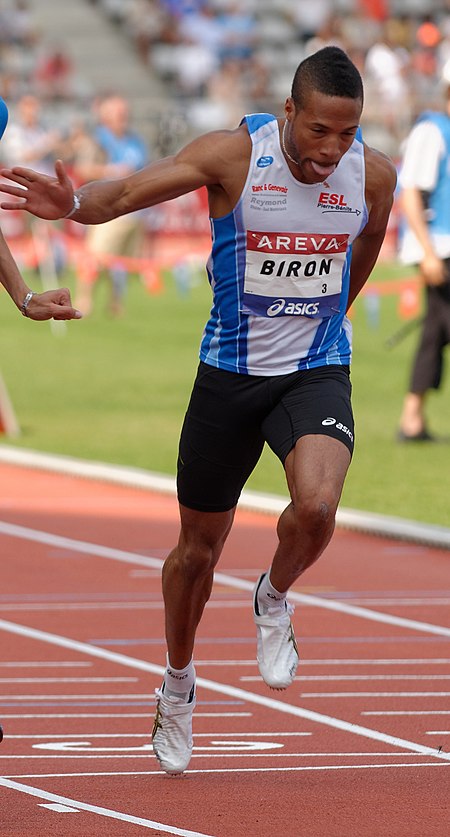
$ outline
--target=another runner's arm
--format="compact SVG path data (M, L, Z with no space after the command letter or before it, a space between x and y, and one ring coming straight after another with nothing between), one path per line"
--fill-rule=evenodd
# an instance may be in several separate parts
M367 281L376 263L385 235L388 221L393 202L394 192L396 184L396 171L391 159L378 152L366 147L366 201L369 212L369 219L361 233L353 243L352 254L349 295L347 311Z
M227 182L233 169L233 162L247 149L242 128L235 131L222 131L204 135L188 145L177 154L152 163L139 171L121 179L95 181L82 186L75 193L75 205L73 187L62 162L58 161L55 167L56 177L49 177L29 169L18 167L10 170L4 169L0 173L15 185L1 183L0 190L14 197L15 201L1 202L1 207L5 209L24 209L39 217L52 220L70 215L76 221L85 224L98 224L119 216L169 200L204 186L215 187Z

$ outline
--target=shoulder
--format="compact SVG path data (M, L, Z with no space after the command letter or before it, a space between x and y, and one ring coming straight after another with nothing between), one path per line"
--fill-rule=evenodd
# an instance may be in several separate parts
M365 145L364 147L366 178L366 199L369 205L391 201L397 184L397 171L392 159L382 152Z
M221 183L225 179L232 178L237 169L242 165L248 165L252 145L247 126L244 124L233 130L221 130L207 133L195 139L181 150L175 157L175 161L183 163L189 162L200 168L205 174L209 183Z

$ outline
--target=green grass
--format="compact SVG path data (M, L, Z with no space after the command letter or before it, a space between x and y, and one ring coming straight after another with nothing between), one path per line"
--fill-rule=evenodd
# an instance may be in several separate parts
M22 432L17 439L2 438L2 443L38 450L138 467L164 473L174 474L179 430L197 364L198 345L210 305L210 291L203 275L186 296L178 292L170 274L166 276L164 293L149 295L136 277L131 278L124 317L112 320L106 313L106 283L97 288L94 313L84 320L68 323L65 335L56 335L48 323L34 323L19 316L5 293L0 294L2 325L0 337L1 368ZM395 442L395 433L418 332L412 334L394 349L387 349L384 341L402 325L397 313L397 296L380 296L379 324L370 325L364 298L357 301L354 312L354 359L352 373L357 434L357 444L341 505L450 527L450 514L447 495L443 488L450 448L443 445L401 445ZM283 471L272 453L267 450L247 486L254 490L286 494ZM430 424L434 431L446 434L450 412L450 393L448 385L438 394L431 394L429 405ZM402 268L387 265L375 269L374 280L403 276Z

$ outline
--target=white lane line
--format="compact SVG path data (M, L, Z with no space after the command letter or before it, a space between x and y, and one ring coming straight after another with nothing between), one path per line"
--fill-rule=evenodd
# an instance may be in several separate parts
M364 711L360 714L368 716L372 715L377 716L404 716L439 715L450 715L450 710L397 710L393 711Z
M209 835L197 831L193 831L179 828L151 820L133 816L117 811L106 808L93 805L70 798L48 792L4 778L0 778L0 786L13 790L54 803L74 807L78 810L129 823L168 834L179 835L179 837L213 837Z
M149 713L121 713L65 713L51 714L47 713L29 714L6 714L2 713L1 719L87 719L142 718L149 719ZM252 717L252 712L204 712L196 710L195 717L216 718L229 718Z
M212 680L198 677L198 686L225 695L308 720L370 739L382 742L418 753L426 754L442 760L450 761L450 755L408 740L389 735L327 715L303 708ZM114 652L68 638L13 623L0 620L0 630L37 640L123 665L162 676L165 670L162 666Z
M346 682L385 681L418 681L423 680L428 681L435 681L450 680L450 674L377 674L375 675L299 675L294 678L296 682L304 683L305 682ZM262 682L261 675L249 675L238 678L242 682Z
M33 684L68 683L115 683L138 682L139 678L135 677L89 677L85 678L81 677L31 677L27 678L0 678L0 684Z
M310 666L359 666L368 665L366 666L417 665L421 666L428 665L446 665L450 664L450 658L433 658L411 659L396 658L382 659L347 659L349 658L341 659L337 658L329 659L308 659L302 658L301 663L302 668ZM248 660L218 660L198 659L196 656L195 663L196 667L204 665L207 666L253 666L257 664L255 658Z
M31 612L70 611L89 611L112 610L159 610L163 609L163 601L119 602L112 601L110 602L62 603L21 603L4 605L0 604L0 612L7 612L11 613L18 612ZM238 606L244 607L246 603L241 601Z
M261 752L243 749L236 752L230 752L220 747L210 748L211 752L195 752L195 747L192 757L192 761L205 760L234 760L238 759L247 761L261 759L271 760L309 758L311 754L300 752L274 752L271 747L261 748ZM36 760L53 762L59 760L91 761L95 760L100 761L114 760L116 762L132 759L151 760L152 752L150 746L144 754L128 754L118 753L113 755L104 753L92 755L85 754L83 750L74 750L74 754L56 755L26 755L2 757L0 761L6 762L24 760ZM393 758L417 758L422 754L415 752L407 753L399 752L385 755L384 757ZM365 752L365 758L372 757L372 753ZM375 756L383 755L375 753ZM3 775L7 772L2 770Z
M79 809L70 807L69 806L55 803L39 803L38 807L46 808L50 810L54 811L58 813L79 813Z
M391 691L386 692L305 692L301 693L301 698L339 698L386 697L392 698L397 697L446 697L450 696L450 692L444 691L434 692L430 691L422 692L415 692L407 691L403 692Z
M388 768L435 767L448 768L450 764L443 762L429 762L423 761L406 763L397 762L380 764L342 765L304 766L279 766L259 767L255 766L232 768L199 768L186 770L184 775L197 774L268 773L346 770L362 769L375 770ZM4 778L9 779L76 778L94 777L155 776L168 776L162 771L155 770L151 771L109 772L69 773L29 774L12 775Z
M438 731L433 731L435 730L431 731L427 731L426 734L427 735L436 735L440 736L445 735L443 736L450 735L450 730Z
M288 738L295 737L304 737L311 736L312 732L300 732L296 731L288 732L281 732L277 731L267 732L247 732L235 731L233 732L197 733L192 734L194 739L201 738L215 739L220 738L231 738L284 737ZM8 740L13 739L36 740L44 741L62 739L62 740L73 739L78 740L83 736L79 733L63 734L48 734L43 733L28 735L7 735ZM83 733L84 737L91 739L117 739L142 738L148 740L150 733L134 733L124 732L122 733Z
M447 606L450 604L450 598L438 597L418 597L414 598L410 597L391 597L387 596L374 598L370 597L351 597L352 604L363 605L373 605L385 607L396 606L394 607L422 606L426 607Z
M0 668L59 668L82 668L92 667L93 663L89 661L84 662L80 661L64 661L60 662L56 661L44 661L40 662L34 661L11 661L7 662L0 662Z
M89 701L94 700L147 700L154 703L154 696L150 693L144 693L140 694L132 693L119 694L115 693L111 694L86 694L82 693L76 694L28 694L22 694L2 695L3 701L37 701L58 700L62 701L75 700L85 700ZM0 630L1 628L1 620L0 621Z
M162 568L163 560L126 551L73 539L0 521L0 533L9 536L41 543L77 552L119 561L130 564L139 565L155 568ZM436 625L429 623L395 616L361 607L308 594L301 594L291 590L288 597L294 602L298 602L308 606L321 608L368 620L401 627L412 630L444 636L450 636L450 627ZM215 574L215 583L242 590L253 591L254 582L219 572Z

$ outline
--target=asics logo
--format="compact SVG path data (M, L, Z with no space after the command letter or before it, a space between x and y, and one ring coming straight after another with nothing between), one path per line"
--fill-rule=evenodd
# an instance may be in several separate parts
M341 422L339 422L333 417L326 417L322 422L322 426L331 426L335 425L336 429L340 431L348 436L353 443L354 437L352 431L345 425Z
M282 297L269 306L266 313L268 317L274 317L281 313L286 315L309 316L313 317L319 313L319 302L303 303L286 302Z
M283 299L277 299L267 310L267 315L271 317L275 316L282 311L285 305L285 300Z

